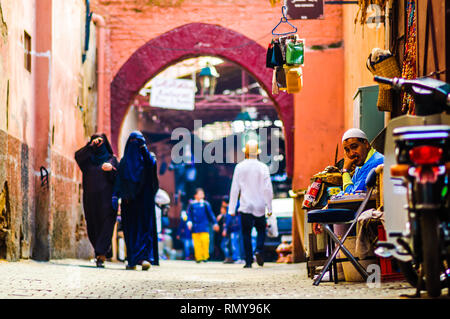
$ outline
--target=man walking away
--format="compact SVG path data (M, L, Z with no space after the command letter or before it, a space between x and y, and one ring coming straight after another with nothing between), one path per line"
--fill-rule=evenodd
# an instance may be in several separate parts
M242 232L245 254L245 264L244 268L251 268L253 261L253 251L251 234L253 226L257 229L257 239L255 251L255 258L258 265L263 266L264 262L264 258L263 254L265 237L266 225L265 211L268 210L268 215L271 215L272 211L273 190L268 166L257 159L257 156L260 152L257 141L249 140L245 147L245 160L236 165L234 172L230 193L229 209L228 213L233 216L235 213L238 197L240 202L238 212L241 217Z

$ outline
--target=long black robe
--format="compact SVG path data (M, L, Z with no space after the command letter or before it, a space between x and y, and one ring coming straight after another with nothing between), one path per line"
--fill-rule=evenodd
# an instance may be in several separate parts
M89 142L75 153L75 159L82 172L83 184L83 206L87 227L88 237L95 251L95 256L103 255L108 258L112 257L111 243L114 226L116 221L117 213L113 208L111 199L116 175L116 170L109 171L103 171L100 164L94 163L93 159L95 146L90 144L93 139L97 137L102 137L105 145L110 155L105 162L109 163L117 170L118 162L112 151L111 147L107 138L104 134L97 134L92 136Z
M121 216L122 224L127 250L127 260L130 267L140 264L144 260L148 261L153 265L159 265L158 244L156 219L155 208L155 196L159 186L156 160L149 152L147 148L139 148L139 154L129 154L132 153L129 141L137 133L133 132L127 142L124 155L119 166L118 173L114 190L114 194L121 198ZM126 166L127 159L128 163L133 162L131 166L138 167L142 170L138 177L138 181L133 181ZM144 137L140 134L139 139Z

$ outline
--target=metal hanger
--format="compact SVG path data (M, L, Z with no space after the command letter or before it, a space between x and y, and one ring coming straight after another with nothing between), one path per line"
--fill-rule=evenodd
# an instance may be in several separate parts
M286 16L287 10L287 8L284 4L282 7L282 17L279 22L272 31L272 35L277 36L284 35L288 35L297 33L297 27L296 27L289 22ZM275 33L276 28L282 23L286 23L288 24L295 29L294 31L282 33Z

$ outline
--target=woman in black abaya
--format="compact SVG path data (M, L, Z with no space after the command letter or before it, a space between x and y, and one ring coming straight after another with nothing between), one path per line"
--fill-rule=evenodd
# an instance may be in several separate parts
M113 206L117 208L118 198L121 198L121 217L127 252L127 269L135 269L138 264L142 265L142 270L149 270L150 264L159 265L158 246L155 212L155 196L159 186L157 174L156 158L150 154L147 148L144 136L139 131L135 131L130 134L125 147L124 155L120 162L112 199Z
M96 261L97 267L104 267L104 261L108 258L112 257L111 242L117 212L113 209L111 200L118 162L114 155L110 144L105 134L94 134L86 145L75 153L75 159L83 174L83 205L87 227L88 237L95 251Z

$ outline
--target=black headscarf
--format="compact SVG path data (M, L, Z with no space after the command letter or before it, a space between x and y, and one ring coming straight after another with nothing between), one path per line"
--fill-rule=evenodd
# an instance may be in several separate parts
M107 161L113 154L113 152L110 144L105 134L95 133L97 134L92 135L90 141L90 143L95 139L99 137L103 138L103 143L99 146L98 147L94 146L94 151L92 156L91 157L91 161L96 165L101 165Z

